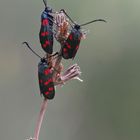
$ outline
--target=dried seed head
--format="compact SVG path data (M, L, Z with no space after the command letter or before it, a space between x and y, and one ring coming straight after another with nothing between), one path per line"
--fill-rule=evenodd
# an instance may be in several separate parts
M68 81L74 79L76 79L80 81L81 82L83 82L83 80L78 77L81 75L80 67L76 64L75 64L71 66L65 71L65 72L61 74L59 78L55 81L55 85L63 85Z
M58 13L56 13L55 18L55 22L57 26L56 25L56 30L55 37L57 41L61 43L65 40L67 39L68 35L69 23L67 18L63 12L61 11Z

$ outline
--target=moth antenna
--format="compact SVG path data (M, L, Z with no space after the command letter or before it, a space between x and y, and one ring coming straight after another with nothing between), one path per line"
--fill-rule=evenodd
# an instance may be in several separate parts
M46 9L47 6L47 0L43 0L43 2L45 6Z
M28 42L24 42L21 44L25 44L35 55L41 59L43 58L37 54L29 45Z
M61 11L68 17L71 22L75 25L75 23L72 19L67 13L64 9L59 10Z
M25 44L34 54L42 60L43 58L36 53L29 45L28 42L24 42L21 44ZM59 56L59 53L57 52L48 57L49 58L53 57L57 55Z
M104 22L108 22L106 20L102 19L95 19L97 20L93 20L80 25L78 26L83 26L96 22L100 21Z

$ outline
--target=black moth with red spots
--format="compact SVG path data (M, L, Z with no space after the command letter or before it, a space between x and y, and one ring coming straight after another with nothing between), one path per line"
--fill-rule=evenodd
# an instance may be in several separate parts
M45 97L44 98L50 99L50 100L54 98L55 94L55 89L52 77L53 74L51 70L46 61L47 60L42 59L40 63L39 61L38 68L38 76L39 80L40 94L41 94Z
M39 34L39 37L42 48L46 53L52 54L53 52L53 16L51 15L52 11L52 9L48 7L46 7L41 16L41 26Z
M83 37L84 33L82 33L81 28L81 27L92 23L95 22L99 21L106 22L104 19L98 19L90 21L80 25L75 23L71 18L66 12L64 9L62 9L60 10L64 12L64 13L69 19L73 25L73 26L70 24L72 28L70 33L66 41L64 41L64 43L62 45L62 57L65 59L72 59L74 58L76 54L78 49L79 49L80 42L82 37Z
M23 44L25 44L35 55L41 59L41 60L38 65L38 78L40 90L40 94L44 96L44 98L50 99L50 100L54 98L55 94L55 89L53 80L52 76L53 78L53 73L50 66L48 64L47 60L45 58L41 58L30 46L28 43L29 42L23 42Z
M65 59L69 59L74 58L76 54L79 47L82 35L82 33L80 29L80 26L76 25L75 25L73 29L72 28L71 32L68 37L66 41L65 41L63 46L62 47L62 57Z

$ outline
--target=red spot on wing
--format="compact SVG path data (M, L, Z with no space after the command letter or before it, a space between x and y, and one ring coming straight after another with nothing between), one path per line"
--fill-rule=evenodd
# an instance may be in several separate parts
M48 25L48 19L44 19L42 22L43 27L44 26Z
M45 44L43 44L43 48L46 48L48 46Z
M65 44L68 49L71 49L71 47L69 43L67 41Z
M67 44L67 48L69 48L70 50L71 47L67 42L66 46Z
M46 69L44 72L45 75L48 75L50 73L50 69Z
M73 38L72 34L70 34L69 37L70 40L74 39Z
M43 35L43 37L48 35L50 33L46 32L42 32L41 35L42 37Z
M47 80L44 84L44 85L48 85L49 83Z
M44 83L44 85L48 85L49 83L53 82L52 79L50 79Z
M53 89L55 88L51 87L50 86L49 91L53 91Z
M52 78L51 77L50 82L53 82Z
M49 94L48 90L46 93L45 91L45 95L48 95Z
M45 42L46 45L50 45L50 42L48 41Z
M45 32L45 35L49 35L49 32Z
M64 53L68 51L66 48L63 48Z
M43 48L46 48L49 44L50 46L50 42L48 41L46 41L44 45L43 43Z
M41 36L45 36L45 32L43 32L42 31Z

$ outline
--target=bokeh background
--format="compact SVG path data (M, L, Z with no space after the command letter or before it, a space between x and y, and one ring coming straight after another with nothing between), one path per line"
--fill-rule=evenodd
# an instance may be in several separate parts
M105 23L97 22L84 28L90 30L87 39L83 40L77 55L74 61L63 61L65 68L74 63L78 63L81 66L83 83L76 81L71 81L62 88L57 88L54 100L49 101L47 110L41 131L40 140L111 140L140 140L140 52L140 0L64 0L48 0L50 5L56 10L63 8L66 9L72 18L79 23L98 18L103 18L109 22ZM15 0L9 1L1 0L0 3L0 140L23 140L33 135L35 124L43 98L40 97L37 76L37 66L39 59L35 56L26 48L20 44L24 41L28 41L41 56L45 55L39 44L38 34L40 27L40 15L44 7L42 0L38 0L34 1L30 0ZM59 49L59 44L55 43L55 48Z

